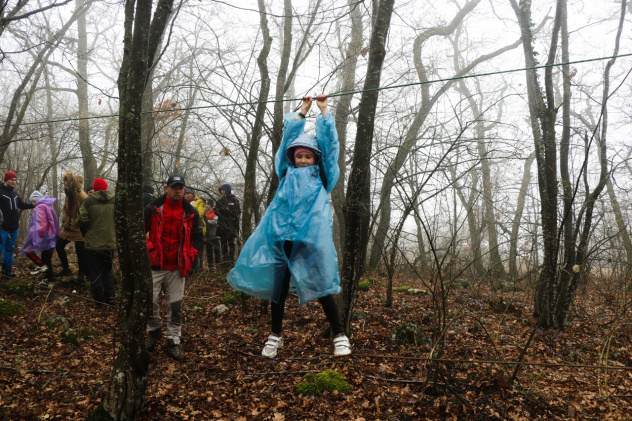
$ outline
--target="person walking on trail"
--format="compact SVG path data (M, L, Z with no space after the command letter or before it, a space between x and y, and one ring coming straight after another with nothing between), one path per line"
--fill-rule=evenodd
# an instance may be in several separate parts
M201 271L202 267L202 260L205 246L206 226L204 222L205 204L204 200L196 195L194 191L190 189L185 189L185 199L197 210L199 214L203 232L203 237L202 248L198 250L199 254L196 259L193 266L192 273L197 273Z
M215 213L210 199L206 204L206 210L204 216L204 220L206 224L206 254L209 270L213 270L216 266L220 264L220 239L217 235L218 223L218 217Z
M179 361L185 358L181 344L182 304L186 275L192 269L194 261L203 243L203 236L199 213L189 202L184 199L185 181L182 176L173 175L168 178L165 188L165 193L145 208L144 216L148 250L152 272L153 284L152 311L147 324L146 350L153 351L162 335L162 320L160 314L160 292L164 289L167 308L167 327L166 331L167 349L171 357Z
M114 252L116 248L115 221L115 196L113 192L108 191L108 185L105 179L98 178L93 181L93 192L82 202L79 213L79 224L81 232L85 239L85 247L87 262L87 277L90 283L92 296L98 307L103 304L114 305L114 290L112 266Z
M19 209L33 209L35 205L23 201L15 189L17 182L17 176L15 172L11 171L7 171L4 176L4 184L0 186L0 210L3 216L0 232L2 239L2 276L10 278L15 277L13 270L14 252L19 226Z
M52 262L52 258L55 247L57 235L59 234L59 223L57 214L52 206L57 199L44 196L38 191L34 191L28 200L35 206L30 223L28 233L20 253L25 255L36 264L35 270L30 272L31 275L37 275L44 272L44 279L40 283L42 286L53 287L54 277Z
M304 97L300 113L286 113L282 143L275 156L275 170L280 179L279 188L259 224L244 246L234 267L227 276L228 283L235 289L260 298L271 301L271 332L262 351L263 357L274 358L283 344L282 327L285 303L292 280L301 304L318 299L331 326L334 336L334 356L342 356L351 354L351 347L341 322L333 295L341 291L337 256L333 241L332 218L328 194L334 187L340 174L338 165L339 145L333 116L327 112L327 96L319 95L316 101L321 113L316 120L316 135L304 133L305 117L312 104L312 97Z
M83 282L87 271L84 238L80 231L78 219L80 206L88 195L82 190L83 180L83 176L74 174L68 170L63 177L64 189L66 196L62 212L62 227L56 243L56 251L62 265L62 270L55 275L59 277L68 276L72 276L72 272L70 268L65 248L68 243L74 242L79 270L77 281Z
M240 209L240 203L236 196L232 193L232 189L231 185L226 183L222 185L219 189L221 196L216 202L215 213L218 217L218 227L217 234L220 239L220 243L222 259L222 263L227 266L232 266L235 261L235 242L239 231Z

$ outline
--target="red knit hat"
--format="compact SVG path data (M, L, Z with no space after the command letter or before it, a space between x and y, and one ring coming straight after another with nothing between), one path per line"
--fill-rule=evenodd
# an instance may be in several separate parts
M13 178L16 178L17 180L17 175L15 172L11 171L7 171L4 176L4 180L5 182Z
M105 180L101 178L98 178L94 180L93 185L93 189L95 192L107 190L108 186L106 181Z

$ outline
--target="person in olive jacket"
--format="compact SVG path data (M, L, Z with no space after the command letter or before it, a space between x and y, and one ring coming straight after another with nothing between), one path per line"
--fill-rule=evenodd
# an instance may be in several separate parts
M108 186L106 181L101 178L96 178L93 184L94 192L83 201L79 213L79 226L84 237L87 261L87 276L90 283L93 298L99 305L104 303L114 305L114 292L112 268L113 255L116 247L115 224L114 220L115 204L115 197L114 193L107 191Z
M82 282L87 271L86 266L86 260L84 244L84 238L81 234L78 221L79 215L79 210L82 203L88 196L82 189L83 180L83 176L74 174L70 171L65 173L63 177L64 189L66 196L62 212L62 226L56 244L56 251L62 265L62 270L54 276L60 277L72 275L65 249L66 245L71 242L75 242L75 247L79 269L78 281Z

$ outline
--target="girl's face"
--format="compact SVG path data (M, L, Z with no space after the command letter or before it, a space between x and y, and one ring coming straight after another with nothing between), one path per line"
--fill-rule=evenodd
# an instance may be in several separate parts
M314 155L310 152L304 151L300 151L295 157L295 163L296 167L300 168L312 165L316 164L315 163L315 159Z

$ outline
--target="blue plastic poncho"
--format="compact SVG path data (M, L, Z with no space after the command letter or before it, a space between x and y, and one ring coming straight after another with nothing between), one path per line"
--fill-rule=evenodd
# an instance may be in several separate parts
M59 224L57 215L52 206L57 200L46 195L36 203L30 223L28 233L21 251L24 254L32 252L39 256L43 251L55 248L56 240L59 233Z
M324 118L319 114L316 123L316 136L304 133L305 119L297 119L297 113L289 113L285 116L283 140L275 157L275 169L280 179L280 184L275 196L256 229L245 244L233 269L229 272L227 279L231 287L248 294L278 303L285 272L288 267L301 304L322 297L340 292L340 279L338 271L338 260L333 240L331 209L327 193L334 188L339 176L338 160L339 144L333 116L329 114ZM300 168L293 166L293 157L286 156L287 149L301 145L321 153L318 164ZM290 255L286 256L283 245L289 240L293 245ZM326 189L321 178L321 171L326 183Z

